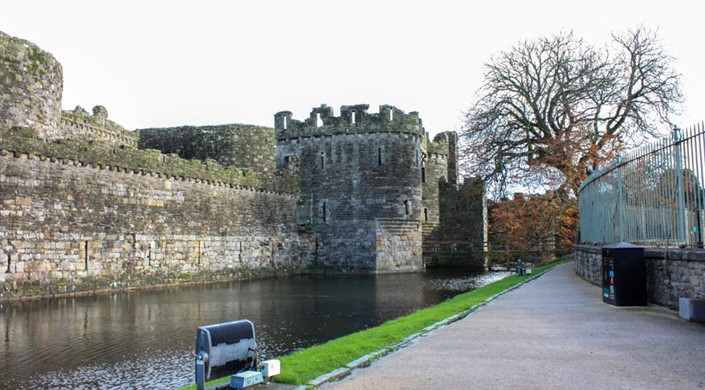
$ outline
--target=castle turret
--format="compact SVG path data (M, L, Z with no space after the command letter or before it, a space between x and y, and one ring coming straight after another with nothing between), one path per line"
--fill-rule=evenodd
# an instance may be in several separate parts
M63 85L62 68L58 61L49 53L42 50L35 44L0 32L0 132L12 128L23 128L33 130L38 138L55 138L61 116L61 102Z
M291 113L284 111L275 115L275 130L277 138L277 168L282 169L295 169L301 174L301 192L311 206L303 209L310 211L308 227L315 238L318 266L323 268L356 269L383 272L422 269L421 251L419 246L422 209L421 169L422 141L425 133L417 113L406 113L391 106L381 106L377 114L368 113L369 105L342 106L340 116L336 117L332 108L324 105L313 109L308 119L301 121L291 119Z

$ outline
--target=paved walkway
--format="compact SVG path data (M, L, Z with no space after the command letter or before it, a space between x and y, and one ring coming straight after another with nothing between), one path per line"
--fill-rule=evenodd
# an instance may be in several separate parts
M675 312L657 306L641 307L616 307L602 303L600 289L578 278L574 273L574 264L568 262L520 288L506 294L466 318L419 339L413 344L375 362L367 368L355 370L345 379L321 387L340 389L638 389L705 389L705 325L680 320Z

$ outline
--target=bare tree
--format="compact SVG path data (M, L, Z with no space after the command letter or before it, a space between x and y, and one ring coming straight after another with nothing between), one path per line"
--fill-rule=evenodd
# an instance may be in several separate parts
M485 65L485 84L480 88L478 101L466 114L464 147L470 171L488 181L500 195L506 190L507 184L550 185L565 194L576 194L581 181L599 165L612 158L620 148L628 147L645 138L659 136L661 131L670 127L669 116L675 113L683 99L680 88L680 75L670 67L674 59L664 52L658 41L656 32L640 27L619 35L613 34L612 44L604 48L595 48L569 33L519 43L509 51L502 52Z

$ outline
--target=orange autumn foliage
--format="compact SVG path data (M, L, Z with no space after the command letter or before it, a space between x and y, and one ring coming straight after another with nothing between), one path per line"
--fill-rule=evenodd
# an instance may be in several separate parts
M578 222L578 207L575 199L550 191L544 195L531 195L515 194L514 200L504 199L499 201L490 208L490 245L492 250L507 250L539 253L550 256L564 253L571 250L577 230Z

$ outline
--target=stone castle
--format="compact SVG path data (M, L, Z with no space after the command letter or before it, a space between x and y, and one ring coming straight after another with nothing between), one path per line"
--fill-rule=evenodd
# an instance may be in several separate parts
M469 179L459 183L456 133L445 131L430 141L417 112L406 113L392 106L379 106L379 113L369 113L367 105L342 106L338 117L326 104L314 109L306 120L295 120L288 110L274 114L274 128L235 124L230 125L127 130L109 119L106 108L97 105L91 114L79 107L71 111L61 111L62 68L55 58L32 43L0 33L0 262L2 293L5 298L202 280L300 272L408 272L441 265L469 263L457 253L482 253L486 239L486 215L482 183Z

